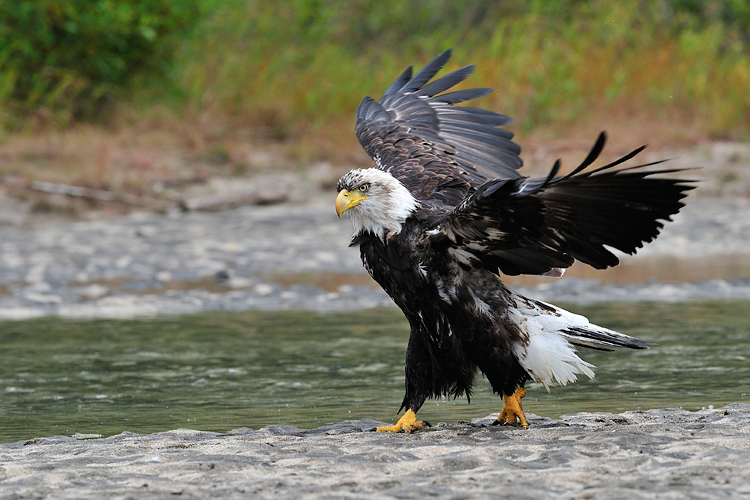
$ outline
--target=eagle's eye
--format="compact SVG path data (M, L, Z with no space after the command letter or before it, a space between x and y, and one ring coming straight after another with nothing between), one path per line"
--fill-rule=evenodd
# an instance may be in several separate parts
M364 184L359 187L359 191L362 193L366 193L367 192L369 188L369 184Z

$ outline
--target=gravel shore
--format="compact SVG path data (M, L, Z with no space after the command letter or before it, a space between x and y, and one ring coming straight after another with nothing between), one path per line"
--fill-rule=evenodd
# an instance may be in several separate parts
M44 315L121 318L162 314L179 314L213 310L294 309L337 311L392 305L387 296L373 284L362 267L357 249L349 248L350 224L337 219L329 199L308 205L253 206L217 213L175 213L170 216L139 212L122 218L75 222L37 224L30 227L0 227L0 319L22 319ZM585 302L624 300L686 300L700 298L750 298L750 200L743 198L721 199L695 198L666 226L661 236L634 256L623 259L625 265L666 259L683 263L675 274L707 268L695 281L685 279L628 283L606 283L607 271L588 279L565 278L523 288L525 294L548 301ZM744 275L718 272L711 275L711 267L730 261L743 270Z
M0 445L0 498L118 499L133 498L353 498L362 499L417 498L459 499L476 498L658 499L743 498L750 495L750 404L733 404L720 409L709 409L692 413L677 409L654 410L619 414L585 413L563 416L559 421L531 416L529 430L490 425L496 414L467 424L441 425L410 435L367 432L377 421L350 421L309 431L290 426L269 426L256 431L245 428L222 434L184 430L145 435L126 433L103 439L45 438Z

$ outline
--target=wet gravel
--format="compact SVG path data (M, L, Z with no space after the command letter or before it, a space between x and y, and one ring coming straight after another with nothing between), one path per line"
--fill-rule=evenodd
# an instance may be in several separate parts
M356 248L349 248L350 225L337 219L329 199L305 205L250 206L218 213L133 214L121 218L76 222L40 222L26 227L0 226L0 319L21 319L45 315L73 317L129 317L146 315L191 313L210 310L289 309L336 311L392 305L387 296L368 281ZM681 259L722 257L730 255L750 263L750 200L743 198L722 199L694 198L653 244L646 245L635 259L666 255ZM630 300L685 300L701 298L750 298L750 281L740 275L698 282L654 282L612 285L597 281L566 278L523 289L524 293L545 300L571 302ZM316 276L334 277L333 284L322 286Z

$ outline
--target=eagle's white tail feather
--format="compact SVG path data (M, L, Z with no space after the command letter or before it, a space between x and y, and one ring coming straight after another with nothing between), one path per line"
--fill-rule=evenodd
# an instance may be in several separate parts
M518 344L513 347L514 353L522 367L538 381L542 383L548 391L551 386L568 384L576 381L579 374L594 379L593 365L582 360L577 354L574 346L568 341L564 332L571 327L582 328L591 325L586 318L550 305L539 303L516 295L517 307L509 309L509 319L522 329L528 336L529 340L527 345Z

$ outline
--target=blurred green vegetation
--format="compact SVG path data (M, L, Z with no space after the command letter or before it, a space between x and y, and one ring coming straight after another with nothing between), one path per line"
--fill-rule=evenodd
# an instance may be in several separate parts
M178 45L185 42L180 36L201 19L198 1L144 0L115 1L111 0L33 0L20 2L0 1L0 101L6 126L17 125L30 116L40 113L49 118L58 126L66 126L77 120L90 120L110 110L115 99L128 98L123 89L138 90L166 76L168 65Z
M470 77L470 86L495 86L496 92L481 104L519 118L522 131L552 124L561 131L598 109L660 121L688 121L697 124L695 132L712 137L748 139L750 131L750 3L744 0L535 0L479 0L456 2L449 0L291 0L280 2L265 0L197 0L174 2L167 0L41 0L22 2L0 1L0 117L7 130L42 114L51 115L54 127L96 118L104 103L115 101L129 109L144 110L158 103L183 120L206 116L263 130L266 138L327 137L335 141L352 130L352 111L367 92L376 97L407 64L422 65L444 49L454 46L455 54L448 69L476 62L478 76Z

